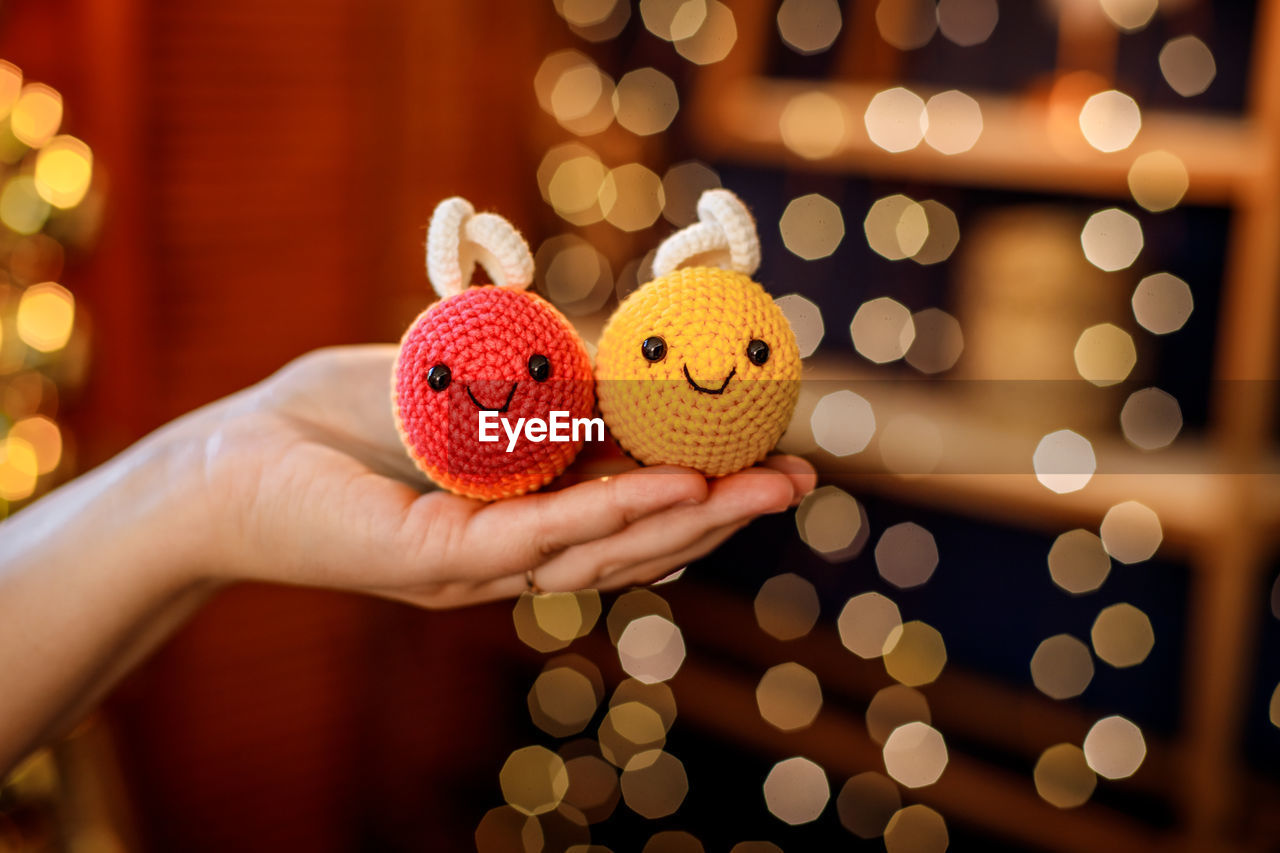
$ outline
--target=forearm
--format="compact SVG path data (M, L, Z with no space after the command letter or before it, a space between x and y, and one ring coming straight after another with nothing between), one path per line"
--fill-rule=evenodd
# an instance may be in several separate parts
M190 615L214 589L211 583L200 580L197 502L189 493L199 481L186 466L199 464L198 454L182 441L162 433L148 439L103 466L43 498L0 525L0 774L37 745L69 729L124 675Z

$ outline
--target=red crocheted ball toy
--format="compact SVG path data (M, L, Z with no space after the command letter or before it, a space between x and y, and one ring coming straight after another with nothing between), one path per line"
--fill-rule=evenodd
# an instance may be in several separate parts
M418 467L440 486L469 497L491 500L525 493L545 485L567 468L582 447L582 441L532 441L523 430L513 440L499 420L514 428L520 418L550 420L552 411L568 412L567 418L591 418L595 404L592 365L583 343L562 313L536 294L523 289L532 275L532 261L525 243L506 221L490 214L475 215L466 201L451 198L436 209L428 246L428 266L436 289L452 293L422 312L404 335L396 362L393 383L395 418L402 440ZM498 285L457 289L468 278L475 261L485 265ZM480 412L492 412L490 433L499 440L480 442Z

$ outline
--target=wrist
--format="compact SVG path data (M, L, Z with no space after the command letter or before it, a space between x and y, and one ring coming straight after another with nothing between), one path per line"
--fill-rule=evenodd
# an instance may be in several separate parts
M88 536L97 541L99 561L105 565L127 566L150 596L165 598L196 588L215 586L211 503L202 484L203 445L195 431L182 429L180 422L150 435L72 484L81 491L70 508Z

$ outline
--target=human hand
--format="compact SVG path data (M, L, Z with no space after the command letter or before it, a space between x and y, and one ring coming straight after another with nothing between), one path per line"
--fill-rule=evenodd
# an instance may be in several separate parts
M608 589L652 581L707 553L759 514L783 511L815 486L813 468L797 457L778 456L760 466L709 482L696 471L671 467L646 468L487 504L440 491L422 492L425 481L405 453L395 430L388 393L395 346L381 345L320 350L296 361L262 383L174 424L174 434L201 445L203 514L210 520L207 567L221 577L256 579L357 590L429 607L451 607L517 595L526 588L529 570L542 590Z

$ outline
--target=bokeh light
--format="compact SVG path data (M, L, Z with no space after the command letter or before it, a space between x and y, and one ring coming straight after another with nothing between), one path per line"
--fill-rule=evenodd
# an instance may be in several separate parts
M960 238L958 222L954 212L947 206L934 200L926 200L919 203L919 208L924 214L925 232L922 239L917 239L917 235L902 232L903 224L918 226L919 221L912 208L908 208L900 220L898 233L899 247L905 251L909 245L916 249L909 254L912 260L922 265L930 265L946 261L955 250Z
M830 256L843 240L845 233L844 221L840 207L823 195L814 193L794 199L787 206L779 221L779 228L784 244L792 253L805 260L814 260Z
M614 290L612 271L606 257L588 241L575 234L564 234L547 239L535 252L535 267L540 284L552 303L570 316L591 313L602 307Z
M990 37L998 22L999 12L996 0L939 0L936 11L939 30L946 39L960 46L973 46L983 43Z
M631 0L555 0L556 9L575 35L592 42L602 42L618 37L631 17Z
M652 614L635 620L628 624L618 641L618 655L623 670L641 682L652 683L666 680L674 676L683 663L686 652L682 634L676 625L663 616Z
M1083 751L1074 744L1062 743L1050 747L1043 752L1035 765L1033 776L1037 792L1045 801L1061 809L1075 808L1087 802L1096 788L1096 775L1087 763Z
M850 598L843 608L838 618L837 625L842 644L851 652L863 659L872 659L881 657L890 638L902 625L899 609L893 601L876 592L866 592Z
M702 23L693 34L675 41L676 51L684 58L695 65L707 65L716 63L727 57L736 43L737 35L736 21L730 8L717 0L707 0ZM700 0L685 0L690 6Z
M923 787L935 783L944 771L948 762L948 753L942 734L925 722L910 722L896 728L884 742L883 755L887 773L899 783L909 788Z
M969 150L976 144L983 130L983 120L980 106L974 98L958 90L949 90L933 96L927 101L924 139L932 148L946 155L955 155Z
M565 763L569 783L563 802L577 809L590 824L606 820L613 812L620 798L618 771L598 754L598 745L589 740L583 739L566 745L559 752Z
M924 207L905 195L895 194L878 199L869 209L864 221L864 230L869 246L877 253L889 260L903 260L919 252L928 238L929 216Z
M771 842L765 841L744 841L736 844L730 849L729 853L784 853L781 848Z
M754 600L754 611L757 622L763 631L781 641L793 640L806 635L811 631L819 616L819 598L812 583L793 573L783 573L772 577L764 582Z
M628 762L621 775L620 786L624 801L631 810L648 819L658 819L674 813L680 806L688 792L688 779L682 762L671 754L661 750L653 750L635 756Z
M1081 243L1086 257L1092 264L1105 271L1117 271L1131 266L1144 246L1144 239L1141 225L1134 216L1117 208L1107 208L1094 213L1090 216L1081 232Z
M565 737L582 731L592 718L603 695L603 682L598 670L592 663L577 655L566 655L548 663L535 681L526 699L533 722L542 730L556 737Z
M1158 515L1148 507L1138 501L1126 501L1111 507L1104 516L1100 526L1100 538L1108 554L1121 563L1131 564L1150 559L1158 549L1164 536Z
M944 818L937 812L923 804L914 804L902 808L893 815L885 829L884 838L886 853L942 853L949 847L949 837Z
M792 757L778 762L770 771L763 785L763 790L767 807L774 816L788 824L797 825L812 822L821 815L830 798L830 789L826 775L821 766L806 758Z
M1038 481L1051 491L1061 494L1077 491L1085 487L1091 479L1096 469L1096 459L1092 446L1088 440L1074 431L1064 429L1047 434L1040 440L1033 455L1033 467Z
M899 684L892 684L877 691L867 706L865 717L869 736L877 743L883 745L894 730L908 723L915 722L932 723L930 708L924 695L914 688Z
M840 822L850 832L859 838L870 839L881 836L891 818L901 807L901 798L897 787L891 780L879 773L868 771L856 775L847 780L837 797L836 806Z
M611 705L597 729L597 737L602 756L611 763L621 768L626 768L634 757L663 748L666 741L667 727L659 711L640 701L623 701Z
M582 226L599 222L603 217L600 201L600 190L608 171L595 153L583 146L571 144L555 148L546 155L539 173L540 179L546 177L544 196L559 216L572 224Z
M563 760L557 755L544 747L535 745L518 749L508 757L499 773L499 780L504 799L512 807L526 814L536 815L551 811L560 804L568 788L568 774Z
M669 621L673 619L670 605L659 595L648 589L639 588L631 590L619 596L610 609L606 622L606 627L612 643L616 646L619 642L625 628L633 621L643 616L654 614L662 616Z
M1068 634L1058 634L1042 641L1031 658L1030 669L1034 685L1044 694L1055 699L1066 699L1080 695L1088 686L1094 675L1093 660L1088 648L1082 641Z
M1169 40L1160 51L1158 61L1161 72L1168 85L1176 92L1184 97L1192 97L1205 91L1211 84L1216 76L1217 68L1212 52L1202 40L1192 35L1184 35Z
M779 129L783 143L789 150L806 159L816 160L831 156L844 146L848 131L844 105L827 93L819 91L800 93L789 100L779 118Z
M612 93L612 106L618 122L621 126L638 135L645 136L661 133L668 128L679 110L679 99L675 84L668 76L652 67L645 67L628 72L618 82Z
M916 336L912 312L892 297L879 297L865 302L858 308L850 325L850 334L856 351L869 360L878 364L884 364L903 358L911 346Z
M819 306L815 303L802 295L793 293L778 297L773 301L786 317L796 338L797 349L801 358L809 358L817 349L825 333L825 326Z
M721 187L721 182L718 174L706 164L696 160L689 160L672 165L663 176L662 183L664 197L663 216L670 222L679 227L687 226L697 221L696 203L704 191Z
M1111 568L1111 560L1099 537L1087 530L1075 529L1058 536L1048 554L1048 565L1053 582L1067 592L1078 595L1092 592L1099 588L1108 576Z
M942 435L936 423L927 417L910 413L893 416L880 430L878 444L882 463L887 471L908 478L934 472L943 457Z
M872 142L887 151L897 153L914 149L923 140L928 121L924 101L918 95L902 86L878 92L870 101L864 114L864 124Z
M39 195L34 176L19 174L9 179L0 193L0 222L19 235L30 235L39 232L44 226L51 212L51 205Z
M610 170L599 185L599 205L605 219L611 224L624 231L637 231L652 226L662 213L665 202L662 180L652 171L640 163L628 163Z
M931 577L939 562L939 555L934 537L927 529L913 522L903 522L887 528L881 535L874 552L877 568L881 577L898 588L910 588L924 584Z
M674 694L666 683L645 683L629 677L622 681L616 688L608 703L611 708L631 702L639 703L657 713L665 731L669 730L676 718L677 710Z
M922 621L914 620L891 629L884 643L883 662L887 673L901 684L916 687L933 682L941 673L945 666L947 658L945 644L941 635L936 629Z
M87 193L91 182L93 161L89 146L72 136L60 135L53 138L37 155L34 172L34 187L41 198L60 209L69 209L80 203Z
M0 119L8 117L21 92L23 77L21 69L12 63L4 60L0 60Z
M1156 450L1169 446L1179 433L1183 424L1181 409L1175 397L1159 389L1152 387L1136 391L1128 397L1121 411L1120 421L1124 437L1132 445L1143 450Z
M1182 160L1168 151L1154 150L1143 154L1136 158L1130 168L1127 177L1128 185L1135 201L1148 211L1159 212L1171 209L1181 201L1189 187L1189 176Z
M756 689L756 699L758 710L765 721L782 731L792 731L810 726L821 709L823 701L820 683L812 671L795 662L786 662L772 667L764 673Z
M23 87L9 114L10 128L14 136L22 143L32 148L39 148L51 140L57 132L63 117L63 97L53 88L41 83L32 83Z
M1155 640L1151 623L1144 612L1129 603L1118 603L1103 609L1096 619L1091 630L1091 639L1096 656L1117 669L1138 665L1146 659L1153 647Z
M29 442L11 435L0 442L0 500L15 502L26 499L33 494L37 484L39 471L39 459L35 448Z
M578 51L570 49L551 53L543 60L534 79L535 94L542 109L555 118L560 125L571 132L583 136L599 133L608 128L615 118L612 105L613 81L590 58Z
M776 20L779 33L784 43L800 54L809 55L823 52L832 46L840 32L843 20L838 0L784 0L777 13Z
M1134 315L1138 323L1154 334L1168 334L1182 328L1192 312L1194 305L1191 289L1184 280L1165 272L1145 276L1136 287L1131 302Z
M1115 26L1126 32L1133 32L1146 27L1159 7L1159 0L1099 0L1102 10Z
M959 322L953 316L938 308L927 308L914 314L912 320L916 333L915 337L905 356L907 363L924 374L935 374L951 369L964 350L964 339Z
M1097 150L1108 153L1123 150L1131 144L1141 129L1142 122L1140 109L1132 97L1115 90L1109 90L1089 96L1080 112L1078 123L1087 142Z
M705 21L707 10L706 0L639 0L639 11L645 27L655 36L666 41L671 41L692 36Z
M1137 771L1146 757L1146 747L1145 740L1139 727L1123 716L1116 715L1103 718L1096 722L1086 736L1083 745L1084 754L1090 768L1098 774L1109 779L1120 779L1129 777Z
M74 298L70 291L55 282L44 282L25 289L19 301L16 318L16 331L21 340L32 348L41 352L52 352L62 349L69 340L74 326L75 314Z
M930 41L937 28L937 8L932 0L880 0L876 7L875 18L878 31L884 40L899 50L910 50L922 47Z
M851 390L840 390L822 397L814 408L810 421L814 440L822 449L833 455L842 457L859 453L866 448L875 432L876 426L874 414L868 401Z
M477 826L475 837L477 853L511 853L528 849L525 843L526 838L534 839L541 846L542 835L536 818L509 806L503 806L487 811Z
M61 461L63 445L60 427L51 419L42 415L36 415L17 420L10 429L7 439L24 442L33 450L36 460L35 473L42 475L54 471Z
M705 853L705 849L702 843L693 835L687 832L678 830L665 830L654 834L646 843L640 853Z
M1100 387L1110 386L1126 380L1137 361L1136 348L1129 333L1110 323L1103 323L1086 328L1077 340L1073 353L1074 361L1079 375L1091 383Z

